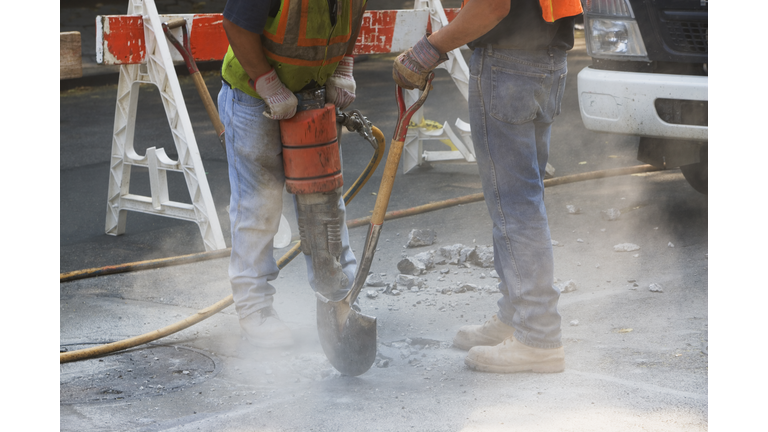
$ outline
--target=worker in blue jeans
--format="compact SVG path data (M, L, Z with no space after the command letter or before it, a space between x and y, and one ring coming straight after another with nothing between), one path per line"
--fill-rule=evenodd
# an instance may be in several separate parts
M285 180L279 121L292 118L297 111L298 100L294 93L325 88L326 101L343 110L354 101L356 86L353 75L353 51L365 8L365 0L307 0L301 3L284 0L228 0L223 13L223 25L230 45L222 63L222 87L218 97L219 114L225 127L230 187L231 185L230 214L232 241L229 274L235 307L243 335L253 345L264 348L288 347L294 343L292 332L273 308L275 288L270 282L276 279L279 271L273 253L273 240L278 230L282 211ZM342 223L340 232L342 247L339 263L348 282L343 291L351 288L358 263L351 249L346 225ZM317 290L311 257L305 255L310 286ZM338 204L342 216L346 210L341 198Z
M501 373L528 371L541 372L562 372L566 366L561 338L561 318L557 309L560 292L554 285L554 261L546 211L543 200L545 168L547 163L551 128L554 119L559 113L567 74L566 51L573 47L574 16L566 16L547 23L539 0L469 0L453 22L421 41L398 57L393 68L394 79L403 89L424 88L427 73L447 59L445 53L466 44L473 50L469 68L470 73L468 102L472 135L484 196L492 223L495 268L500 277L498 311L490 320L481 325L462 326L453 340L454 346L468 351L465 363L473 370Z

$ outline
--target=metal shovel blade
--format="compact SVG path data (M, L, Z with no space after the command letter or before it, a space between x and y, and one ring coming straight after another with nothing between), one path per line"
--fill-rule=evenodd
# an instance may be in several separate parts
M331 364L341 373L350 376L357 376L367 371L375 360L377 339L376 318L365 315L354 310L347 301L348 297L339 301L330 301L317 292L317 322L319 337L323 350Z

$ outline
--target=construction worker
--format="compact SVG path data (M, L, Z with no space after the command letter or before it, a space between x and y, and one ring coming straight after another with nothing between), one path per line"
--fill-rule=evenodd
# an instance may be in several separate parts
M468 0L451 23L422 40L395 60L393 70L394 79L403 89L425 88L427 73L447 59L446 53L465 44L473 50L469 68L470 75L468 99L472 136L485 199L492 223L495 268L500 278L498 312L484 324L461 327L454 339L454 347L469 350L464 362L473 370L501 373L525 371L560 372L564 370L564 351L561 340L561 318L557 309L559 291L553 284L553 254L546 212L543 199L545 169L548 157L551 126L560 109L566 78L566 51L574 46L574 16L581 13L580 0Z
M279 275L273 252L273 239L278 230L283 204L282 196L285 182L278 120L292 118L296 112L298 100L294 93L326 86L326 100L343 110L355 100L352 53L364 10L364 0L307 0L300 2L284 2L280 0L228 0L223 13L223 26L230 44L222 65L222 88L218 97L219 114L225 127L228 164L231 190L230 211L232 249L229 267L229 276L241 328L248 341L259 347L281 347L293 344L291 332L272 307L275 288L269 283ZM350 247L346 226L342 224L342 251L339 261L351 287L357 264ZM311 259L307 259L310 286L315 287ZM344 212L344 200L339 200L339 208Z

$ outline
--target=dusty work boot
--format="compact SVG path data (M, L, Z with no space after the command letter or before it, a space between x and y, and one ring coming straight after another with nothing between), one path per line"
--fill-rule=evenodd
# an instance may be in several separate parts
M468 350L476 346L493 346L498 344L508 337L511 337L515 331L514 327L501 322L495 314L492 318L481 325L468 325L460 328L453 341L454 346L461 349Z
M293 338L290 330L280 319L274 309L270 306L257 311L240 320L240 325L243 332L247 339L252 345L263 348L270 348L285 347L293 345Z
M513 337L509 337L496 346L478 346L470 349L464 363L470 368L476 371L498 373L509 373L530 371L541 373L552 373L561 372L565 370L564 351L563 347L552 349L535 348L524 345Z

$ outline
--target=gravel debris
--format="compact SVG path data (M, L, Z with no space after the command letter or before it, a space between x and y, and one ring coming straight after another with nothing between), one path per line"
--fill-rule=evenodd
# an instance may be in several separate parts
M576 319L569 322L570 326L578 326L579 324L579 320Z
M567 210L569 214L581 214L582 211L581 208L573 205L566 205Z
M614 251L617 252L630 252L635 251L641 249L638 245L630 243L623 243L614 246Z
M662 293L663 291L663 287L661 284L655 283L651 283L649 286L649 291L654 292Z
M577 286L573 280L568 280L568 281L562 284L556 284L555 286L559 289L561 293L567 293L572 292L577 290Z
M371 274L366 278L365 286L377 287L382 287L386 286L386 282L385 282L380 274L375 272Z
M407 289L414 287L420 288L424 286L425 282L424 279L420 278L416 276L404 274L400 274L396 276L395 284L399 287L403 287Z

